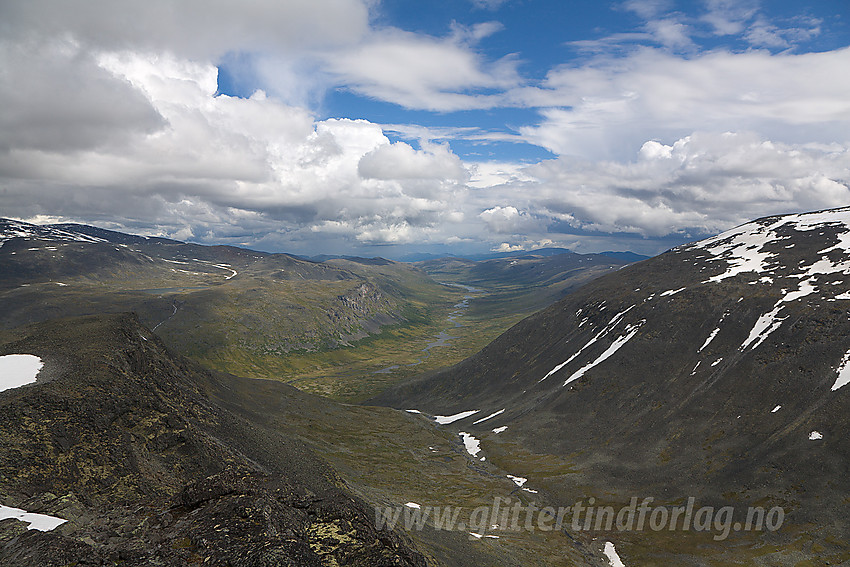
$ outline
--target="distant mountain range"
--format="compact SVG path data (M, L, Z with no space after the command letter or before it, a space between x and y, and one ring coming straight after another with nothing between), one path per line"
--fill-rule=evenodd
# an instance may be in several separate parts
M443 286L440 282L475 279L474 284L487 287L488 300L474 305L479 322L487 320L487 330L474 335L467 329L463 350L452 349L452 363L471 353L521 317L552 302L568 290L624 264L622 260L593 255L524 256L506 270L495 269L500 259L483 263L474 273L460 272L431 277L419 266L378 258L329 258L319 261L225 246L206 246L162 238L138 236L78 224L36 225L0 218L0 329L61 317L133 311L170 346L212 368L252 377L304 380L307 367L314 373L304 386L329 394L361 399L376 392L361 392L363 381L350 382L347 377L395 366L412 373L421 352L463 295L461 288ZM365 339L381 336L381 340L368 342L369 350L351 348ZM421 370L448 364L435 356ZM383 378L391 381L397 378L386 373Z
M521 305L526 315L546 306L601 275L620 269L632 261L600 254L580 254L564 251L549 255L539 255L525 254L480 260L452 257L421 261L413 264L438 280L464 284L491 290L500 290L497 294L477 303L476 308L486 303L491 305L491 311L498 311L508 305L518 309ZM550 252L563 249L549 249Z
M563 254L574 254L572 250L566 248L549 247L525 251L497 252L470 254L440 254L426 253L410 254L403 257L401 261L414 263L445 258L461 258L476 261L480 261L503 258L531 256L551 256ZM630 252L620 252L606 251L599 254L631 262L641 261L650 257ZM310 258L316 260L321 260L335 257L322 255Z
M386 290L378 280L329 263L319 263L284 254L272 254L225 246L204 246L160 238L135 236L88 226L67 224L40 226L0 218L0 292L6 299L0 309L0 326L7 327L62 316L134 310L138 312L144 323L156 328L183 351L203 357L229 347L234 342L248 342L259 348L280 351L326 348L367 336L388 324L403 320L403 298ZM284 323L275 313L286 314L294 324ZM268 319L248 317L262 311ZM275 330L268 320L281 321ZM412 271L399 263L399 271ZM238 302L239 312L231 310ZM313 282L306 288L301 282Z
M0 242L15 238L36 239L60 241L95 242L109 242L117 244L135 244L155 242L163 244L183 244L175 240L157 237L137 236L87 225L70 223L39 225L14 220L0 218Z

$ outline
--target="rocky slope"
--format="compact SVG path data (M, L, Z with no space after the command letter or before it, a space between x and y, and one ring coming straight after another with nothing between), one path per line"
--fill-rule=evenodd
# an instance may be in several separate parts
M248 379L206 370L171 352L133 316L120 314L49 321L0 333L0 476L0 518L40 513L63 523L44 533L13 519L0 519L0 565L20 566L113 565L424 565L448 567L521 567L532 565L604 566L602 549L587 538L571 538L559 531L512 531L493 538L473 515L476 507L491 505L495 498L518 500L516 484L501 469L470 454L460 438L409 412L336 403L275 381ZM398 523L396 532L378 523L375 509L412 511L416 501L426 507L449 506L461 513L438 529L435 516L417 526ZM9 354L29 369L36 356L43 365L33 381L7 381Z
M208 391L210 384L233 384L233 377L211 375L183 359L169 355L160 341L129 314L47 322L0 335L0 354L27 353L40 357L44 365L35 384L0 392L0 504L69 520L52 531L27 530L25 524L12 520L0 521L0 564L14 566L214 564L241 566L268 565L426 565L424 560L399 533L375 529L373 514L361 499L354 497L340 477L302 442L224 408Z
M674 507L694 496L702 504L780 507L786 512L785 526L773 533L734 533L725 542L691 533L646 532L613 534L626 564L707 564L824 565L850 560L846 495L850 490L850 388L850 208L806 214L764 218L703 241L681 247L595 280L551 307L519 323L479 353L451 369L391 389L375 401L401 408L416 408L432 415L448 416L469 410L472 414L447 426L477 437L489 460L513 464L515 472L565 506L592 495L600 502L627 503L631 496L647 496Z

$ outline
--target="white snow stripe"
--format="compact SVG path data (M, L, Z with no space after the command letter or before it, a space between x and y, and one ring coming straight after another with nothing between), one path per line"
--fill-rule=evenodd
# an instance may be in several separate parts
M636 334L640 328L643 322L626 328L627 333L615 340L609 348L600 355L597 359L581 368L572 375L564 382L563 387L571 382L580 378L588 371L612 356Z
M506 408L498 411L488 416L473 422L473 425L475 425L493 418L501 414L505 411Z
M522 487L526 483L528 479L526 478L521 477L508 474L506 476L515 483L518 487Z
M613 543L609 541L605 543L604 553L611 567L626 567L617 553L615 547Z
M698 353L703 351L714 339L716 337L720 330L719 326L711 333L702 346L698 349Z
M546 376L537 381L541 382L557 372L576 358L585 350L593 344L599 339L604 336L614 328L619 322L622 317L629 311L635 307L635 304L627 309L615 315L607 325L595 336L578 351L562 363L558 365L548 372Z
M831 391L836 391L850 382L850 350L844 356L837 370L837 376L835 382L831 388Z
M450 424L475 414L481 410L471 410L469 411L461 412L453 415L447 416L434 416L434 417L438 424L445 425Z
M782 323L786 318L781 318L777 317L778 313L783 308L781 300L771 311L760 316L747 338L738 349L743 352L752 345L753 349L757 348L770 334L780 327Z

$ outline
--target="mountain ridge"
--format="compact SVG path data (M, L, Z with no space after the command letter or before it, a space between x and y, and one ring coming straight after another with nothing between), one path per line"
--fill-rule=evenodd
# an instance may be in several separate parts
M582 263L584 257L565 255L502 261L510 269L498 270L482 263L481 269L490 270L489 281L468 310L464 308L464 325L451 316L466 300L462 287L441 285L447 281L463 284L464 272L428 274L417 266L379 258L342 258L316 262L285 254L272 254L225 246L205 246L158 238L134 236L83 225L40 226L0 219L0 329L58 317L133 311L171 346L212 368L244 376L292 381L312 391L353 401L367 397L399 375L446 364L438 356L424 358L422 353L435 338L452 329L452 346L439 350L454 361L475 350L517 320L591 278L622 265L622 261L601 257ZM396 370L374 374L391 366Z
M0 353L28 351L41 357L45 367L36 384L0 393L2 411L0 464L1 500L62 517L70 521L49 532L26 531L16 522L0 522L0 557L6 566L83 564L87 563L133 565L208 563L241 566L269 564L327 565L330 560L343 565L425 565L424 559L400 533L376 532L368 506L352 494L332 468L297 439L288 438L273 429L230 412L205 391L213 376L185 360L171 356L162 343L129 314L50 321L14 333L0 332Z
M834 555L849 558L847 547L834 544L848 515L839 503L850 487L847 480L850 445L842 433L849 426L850 403L843 373L850 355L850 322L845 301L850 300L850 207L804 214L766 217L603 276L513 327L477 354L451 368L391 388L370 402L415 409L435 416L477 410L450 426L476 435L489 459L507 458L506 444L529 452L526 469L515 473L567 504L579 494L606 494L615 499L637 492L675 502L694 494L717 505L768 502L788 510L788 528L781 534L764 534L764 542L788 546L817 541ZM626 559L660 560L639 543L659 541L650 534L620 534ZM537 471L533 463L557 456L559 475ZM772 556L769 564L796 564L780 552ZM823 534L808 525L833 526ZM501 411L483 424L472 421ZM715 546L714 553L730 553Z

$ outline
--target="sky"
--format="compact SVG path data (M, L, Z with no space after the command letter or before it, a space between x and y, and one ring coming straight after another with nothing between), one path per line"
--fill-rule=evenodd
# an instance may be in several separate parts
M556 0L200 0L131 2L127 0L0 0L0 215L38 223L79 222L134 233L297 254L351 254L399 259L415 254L474 254L562 247L583 253L618 249L652 255L762 216L850 205L850 8L849 0L630 0L583 2Z

